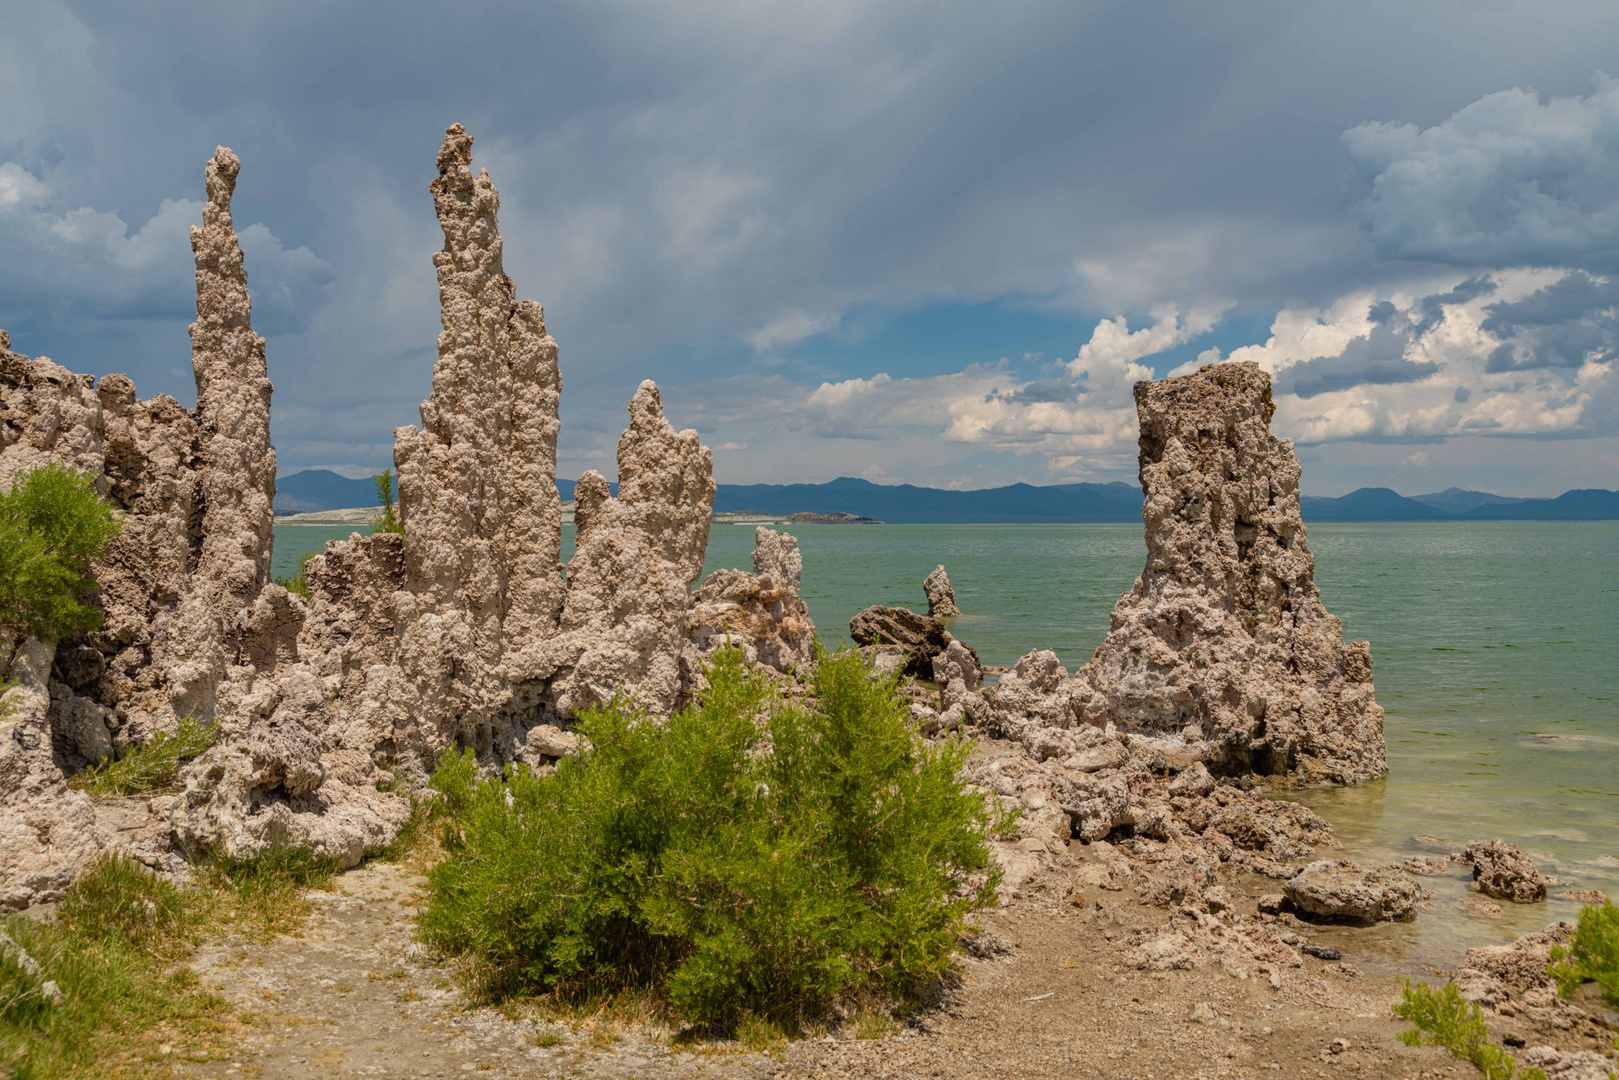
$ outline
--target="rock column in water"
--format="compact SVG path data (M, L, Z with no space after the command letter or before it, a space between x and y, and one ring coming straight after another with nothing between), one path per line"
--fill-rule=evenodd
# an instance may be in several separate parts
M938 565L934 571L928 575L923 584L924 593L928 602L929 615L936 618L946 618L959 616L961 612L955 600L953 589L943 565Z
M1106 641L1075 678L1074 707L1080 719L1149 734L1172 735L1209 746L1216 767L1229 771L1300 772L1302 778L1355 782L1386 773L1382 710L1374 699L1369 643L1344 641L1340 620L1325 609L1313 578L1313 562L1299 508L1300 465L1290 442L1268 430L1274 407L1268 375L1253 363L1214 364L1186 377L1136 384L1147 563L1135 586L1116 603Z

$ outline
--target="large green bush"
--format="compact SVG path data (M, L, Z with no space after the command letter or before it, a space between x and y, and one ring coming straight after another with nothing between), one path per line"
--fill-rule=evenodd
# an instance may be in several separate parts
M30 637L55 642L79 630L100 626L101 612L93 600L94 581L88 567L122 526L114 509L95 493L94 479L55 462L16 476L10 490L0 494L0 642L0 678L8 677L23 642Z
M471 752L449 755L433 780L449 819L421 925L429 942L471 961L469 968L492 994L574 988L608 992L631 985L662 988L673 1011L690 1022L724 1030L746 1013L792 1023L854 998L900 998L950 970L965 916L991 899L996 882L985 833L1002 823L958 779L968 743L927 744L917 736L904 700L854 652L822 657L807 702L789 705L731 649L716 658L702 703L659 723L620 701L581 719L589 749L543 776L522 768L479 782Z

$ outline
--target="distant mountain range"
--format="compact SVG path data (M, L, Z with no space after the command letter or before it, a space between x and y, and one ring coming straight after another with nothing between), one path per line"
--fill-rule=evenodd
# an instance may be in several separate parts
M1034 486L1027 483L965 492L903 485L877 485L863 479L844 477L822 484L718 485L715 508L719 512L852 514L893 523L1076 523L1141 522L1141 492L1136 486L1119 482ZM1301 509L1306 522L1523 520L1619 520L1619 491L1576 489L1552 499L1516 498L1453 488L1407 498L1388 488L1363 488L1337 498L1302 496ZM372 479L349 479L327 470L307 470L278 478L275 510L284 515L372 505L376 498ZM557 481L562 500L573 499L574 481Z
M281 515L308 513L375 505L378 501L373 478L349 479L329 470L317 469L302 471L277 478L274 511Z
M1337 498L1301 496L1301 512L1306 522L1534 520L1619 520L1619 492L1600 489L1573 489L1555 498L1514 498L1453 488L1436 493L1405 498L1389 488L1363 488Z

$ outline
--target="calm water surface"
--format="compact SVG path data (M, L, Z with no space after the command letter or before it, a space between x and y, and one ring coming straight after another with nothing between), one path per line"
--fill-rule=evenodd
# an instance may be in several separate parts
M1498 835L1534 853L1544 870L1569 882L1552 890L1598 887L1619 894L1619 523L1319 524L1308 529L1324 601L1344 621L1346 637L1372 641L1378 701L1386 708L1390 777L1353 788L1309 791L1298 796L1333 822L1348 857L1374 862L1458 849L1469 840ZM926 609L920 583L936 564L946 564L964 614L951 628L990 664L1009 665L1032 648L1053 648L1071 671L1083 663L1105 637L1110 609L1142 569L1145 552L1139 525L805 526L797 530L805 563L803 595L827 644L843 641L851 615L875 602ZM1409 966L1453 966L1462 947L1505 939L1578 911L1571 901L1511 905L1497 919L1467 911L1464 877L1424 879L1436 906L1409 925L1339 933L1352 956L1370 943ZM712 530L704 573L723 567L749 568L754 528L719 524ZM276 574L291 573L299 552L348 535L350 528L277 527ZM564 558L572 554L572 527L565 528Z

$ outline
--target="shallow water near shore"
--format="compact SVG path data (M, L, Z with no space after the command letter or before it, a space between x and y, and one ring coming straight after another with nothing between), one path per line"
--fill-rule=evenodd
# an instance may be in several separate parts
M1354 787L1293 793L1333 823L1345 856L1373 864L1459 850L1470 840L1500 836L1532 853L1544 872L1563 880L1546 904L1499 903L1499 917L1469 911L1465 869L1423 882L1435 898L1414 924L1327 934L1352 959L1372 952L1409 970L1453 967L1466 947L1503 941L1579 911L1557 893L1596 887L1619 899L1619 523L1320 524L1308 527L1318 583L1328 610L1343 618L1346 638L1371 640L1378 701L1387 709L1388 779ZM946 565L964 613L951 628L990 664L1009 665L1032 648L1053 648L1071 672L1083 663L1104 638L1112 606L1142 570L1145 552L1140 525L891 525L797 527L805 564L802 594L827 645L844 642L849 618L869 604L892 604L925 611L920 582L936 564ZM712 529L704 570L751 567L754 527L719 525ZM347 527L278 526L275 574L292 574L298 553L350 535ZM564 528L564 559L572 555L573 528Z

